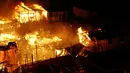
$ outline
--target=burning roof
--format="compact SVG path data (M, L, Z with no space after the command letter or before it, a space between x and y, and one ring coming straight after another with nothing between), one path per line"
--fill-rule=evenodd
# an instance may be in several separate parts
M33 4L32 6L28 7L23 3L21 2L19 6L18 4L15 8L14 14L13 17L19 21L21 23L25 23L29 21L38 21L44 17L45 18L47 18L47 11L43 8L42 7L42 6L37 5L39 4Z

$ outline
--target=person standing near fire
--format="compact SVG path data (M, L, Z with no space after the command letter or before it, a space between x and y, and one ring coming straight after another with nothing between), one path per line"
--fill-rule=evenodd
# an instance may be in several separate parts
M17 47L15 42L9 42L8 45L9 50L7 52L8 59L9 71L11 71L15 70L15 69L17 66L17 58L16 53Z

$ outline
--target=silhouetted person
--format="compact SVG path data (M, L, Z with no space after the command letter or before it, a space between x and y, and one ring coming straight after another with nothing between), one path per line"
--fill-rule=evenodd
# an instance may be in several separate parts
M8 73L8 71L6 67L5 66L3 73Z
M2 73L2 69L1 68L0 73Z
M26 71L24 67L22 67L22 73L26 73Z

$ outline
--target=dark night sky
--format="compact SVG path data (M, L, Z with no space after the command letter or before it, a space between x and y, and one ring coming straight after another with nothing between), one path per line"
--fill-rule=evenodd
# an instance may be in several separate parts
M129 8L128 4L128 0L70 0L72 1L68 0L50 0L50 9L55 11L67 9L71 11L71 8L74 6L78 7L82 9L86 9L85 10L97 12L98 16L98 22L100 22L99 24L103 25L103 28L105 24L105 27L109 27L112 28L111 26L113 26L113 28L122 27L124 27L124 28L128 26L128 20L129 12L128 12L130 8ZM41 2L44 2L44 0L41 0ZM126 26L121 26L124 25Z
M128 4L127 0L120 0L122 1L118 0L107 0L101 1L103 0L96 0L98 1L94 0L79 0L81 1L77 0L76 1L74 5L80 8L86 9L87 10L94 11L98 12L98 14L100 18L100 19L105 21L106 20L107 21L108 19L110 23L111 20L113 22L117 20L127 20L128 16L127 18L128 14L128 8L129 10L128 5Z

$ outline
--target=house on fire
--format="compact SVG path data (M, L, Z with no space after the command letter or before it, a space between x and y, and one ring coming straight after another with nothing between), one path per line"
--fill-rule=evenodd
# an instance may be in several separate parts
M31 4L36 3L40 5L48 11L48 19L50 22L53 21L66 21L68 18L68 13L71 7L69 6L71 6L68 2L67 0L21 0L26 4Z

